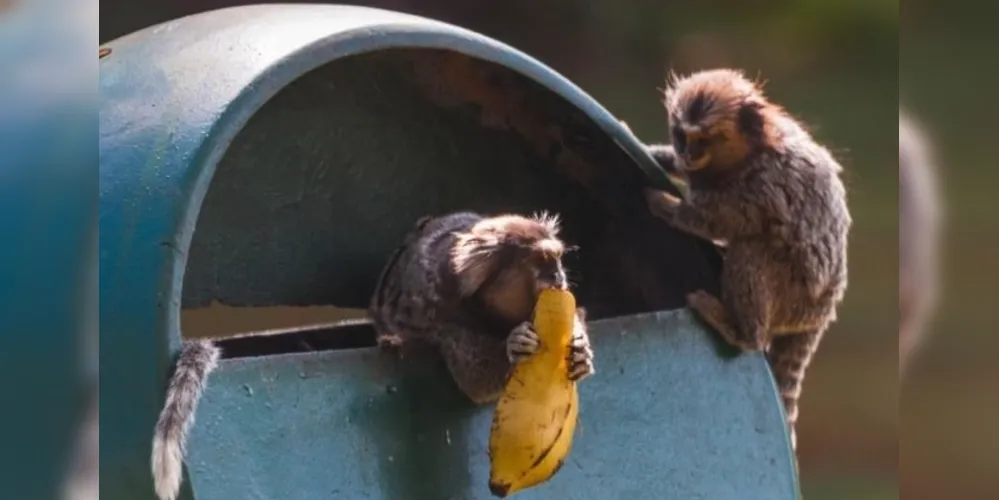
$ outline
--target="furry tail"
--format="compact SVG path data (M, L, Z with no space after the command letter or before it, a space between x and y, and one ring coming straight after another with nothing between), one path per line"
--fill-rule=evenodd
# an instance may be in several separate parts
M811 361L813 355L818 347L825 329L823 329L796 334L783 335L773 338L767 354L767 358L785 407L792 448L796 451L796 434L795 427L798 417L798 406L805 372Z
M184 342L166 393L165 402L156 425L153 441L151 465L156 494L160 500L175 500L179 493L182 473L182 464L186 449L186 438L195 416L196 409L204 388L208 375L215 369L220 353L219 349L209 340L190 340Z

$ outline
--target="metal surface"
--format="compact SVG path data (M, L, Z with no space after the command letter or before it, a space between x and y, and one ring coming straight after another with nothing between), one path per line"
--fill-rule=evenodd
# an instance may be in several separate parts
M671 229L648 215L640 190L657 171L637 140L586 94L538 62L496 41L443 23L376 9L322 5L261 5L213 11L152 27L105 44L112 52L100 59L100 310L102 499L140 500L153 497L148 462L152 429L162 402L169 363L180 343L180 307L201 307L214 301L240 306L332 304L343 307L364 307L383 261L416 217L460 208L487 211L551 209L563 215L566 240L581 247L569 263L581 302L595 319L681 307L685 292L698 288L717 290L718 256L709 244ZM310 448L317 454L295 458L302 468L294 474L328 476L339 466L323 459L335 451ZM235 488L267 472L244 469L213 478ZM284 355L229 363L263 363L276 369L298 358ZM702 384L702 390L741 382L731 374ZM231 417L209 407L198 414L201 423ZM212 391L243 391L221 379L209 382ZM233 439L220 448L197 447L199 457L238 446ZM261 450L273 466L287 459L269 448ZM329 352L300 359L326 360L355 354ZM772 387L758 396L779 411ZM213 495L207 482L198 498L245 498ZM331 498L363 497L364 491L349 491ZM311 403L333 410L334 401L321 399ZM613 344L597 356L614 357ZM181 498L193 498L186 482ZM198 485L211 474L196 473ZM757 355L756 370L767 371Z
M395 500L489 499L487 445L492 407L475 407L464 400L440 365L423 360L401 362L372 348L225 360L202 401L201 417L192 435L188 466L198 498L309 500L319 498ZM720 357L714 337L699 326L686 310L595 321L590 325L597 357L597 374L580 385L580 423L568 461L551 481L515 496L522 499L625 500L787 500L797 498L797 487L789 458L783 418L770 375L757 356Z

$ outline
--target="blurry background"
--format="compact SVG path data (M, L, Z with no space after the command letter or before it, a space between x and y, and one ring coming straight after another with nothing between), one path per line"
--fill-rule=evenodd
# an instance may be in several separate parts
M935 1L905 0L901 8L900 89L902 102L924 122L938 149L940 177L947 200L947 233L943 298L934 330L901 387L900 487L905 500L999 498L999 389L999 365L995 357L999 346L996 284L999 273L994 261L999 252L999 231L997 227L993 165L997 147L993 90L999 87L999 72L994 64L999 35L993 21L983 8L989 4L968 0Z
M895 0L719 0L708 2L653 0L507 0L498 3L463 0L377 0L361 3L440 19L494 37L536 57L581 86L647 142L667 138L660 91L669 68L682 72L723 65L738 67L767 81L766 92L805 122L837 154L845 166L855 224L850 250L851 284L844 307L806 379L798 442L805 500L879 500L899 497L899 482L907 500L999 498L999 490L989 490L988 453L997 453L979 439L987 421L970 410L969 379L985 382L987 325L964 306L956 303L940 327L955 332L934 342L908 383L904 469L899 475L899 419L897 365L897 116L899 65L899 1ZM957 27L929 23L938 18L929 1L909 1L904 18L919 34L903 74L920 85L911 85L913 110L928 118L948 116L954 97L970 100L961 110L962 121L947 135L961 141L954 165L971 165L989 131L975 120L986 110L966 89L972 85L967 79L929 71L927 67L957 66L990 57L985 44L958 42ZM251 2L238 0L104 0L99 34L103 42L147 26L198 11ZM962 263L992 254L999 236L970 229L981 216L986 182L973 189L955 183L963 198L956 215L969 223L961 237L968 249ZM219 323L224 311L203 310L185 317L185 335L197 325L213 330L246 326ZM285 309L268 318L242 318L245 324L302 322L305 313ZM991 300L987 290L980 291L980 301Z

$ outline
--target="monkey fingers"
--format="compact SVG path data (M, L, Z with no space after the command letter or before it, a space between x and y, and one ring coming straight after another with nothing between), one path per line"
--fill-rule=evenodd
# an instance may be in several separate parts
M575 381L579 381L593 374L594 372L593 361L593 353L587 337L583 335L578 335L573 338L569 359L569 379Z
M724 306L719 300L702 289L687 295L687 304L704 323L717 333L729 344L744 351L752 351L759 350L763 347L754 339L747 339L733 326Z
M537 352L540 346L540 339L535 331L532 322L524 322L513 329L507 339L506 346L506 350L507 356L511 363L514 364L532 355Z
M644 192L650 212L654 215L668 221L672 220L677 208L682 204L682 200L666 192L649 188L645 188Z
M662 169L670 176L675 178L679 176L681 178L685 175L680 171L679 164L680 160L677 156L673 146L665 144L651 144L646 147L647 151Z

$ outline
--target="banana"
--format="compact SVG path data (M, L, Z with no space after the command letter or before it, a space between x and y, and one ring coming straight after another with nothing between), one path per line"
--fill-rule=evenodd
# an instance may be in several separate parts
M489 488L493 495L503 498L511 494L537 485L551 478L561 467L570 450L577 421L579 408L576 382L568 379L568 362L576 309L575 298L569 291L552 289L542 291L535 307L533 323L540 340L538 352L514 366L495 409L489 443L489 454L491 465Z

